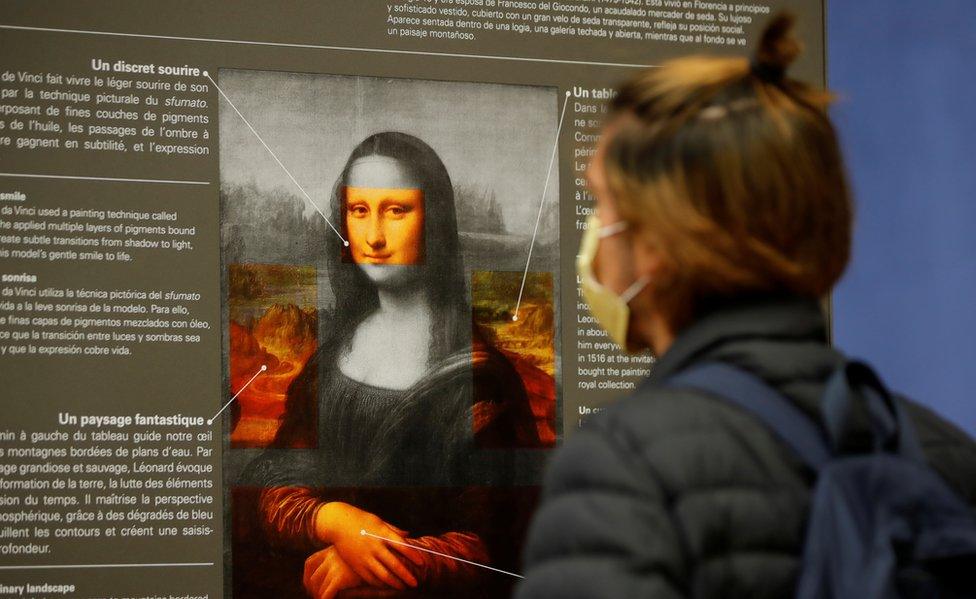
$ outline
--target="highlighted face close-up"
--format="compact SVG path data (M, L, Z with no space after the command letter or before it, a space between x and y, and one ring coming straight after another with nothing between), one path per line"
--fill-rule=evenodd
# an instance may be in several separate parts
M418 265L424 262L424 227L425 211L423 192L400 162L390 157L371 156L357 160L352 166L344 192L345 204L345 226L349 242L349 256L373 281L380 282L392 274L388 265Z
M347 210L346 222L353 262L360 264L417 264L422 261L424 208L422 189L355 187L346 187Z

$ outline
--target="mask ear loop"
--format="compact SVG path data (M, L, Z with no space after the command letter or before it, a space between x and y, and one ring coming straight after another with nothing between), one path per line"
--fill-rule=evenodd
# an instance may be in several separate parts
M640 278L636 281L621 294L620 297L623 302L627 304L643 290L647 286L651 278L645 275Z
M643 276L636 281L630 286L619 296L622 301L627 304L646 287L650 280L649 276ZM625 221L621 220L599 228L598 234L600 238L606 238L620 233L628 229L630 225Z
M600 227L598 234L601 239L618 234L628 229L628 223L622 220Z

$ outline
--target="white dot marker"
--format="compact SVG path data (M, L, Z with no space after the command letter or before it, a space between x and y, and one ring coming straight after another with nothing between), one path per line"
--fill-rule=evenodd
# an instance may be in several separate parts
M203 74L204 77L209 77L209 74L207 70L204 70L202 74Z
M268 367L266 366L268 365L262 365L261 367L261 371L266 371Z
M346 248L347 247L350 245L348 240L343 240L343 244Z
M567 90L565 94L567 98L568 97L571 95L571 91Z
M518 320L518 316L517 315L513 315L512 319L513 321L517 321Z
M207 422L208 425L212 425L213 424L213 420L212 419L208 419Z
M365 529L361 529L360 531L360 535L365 537L366 533Z

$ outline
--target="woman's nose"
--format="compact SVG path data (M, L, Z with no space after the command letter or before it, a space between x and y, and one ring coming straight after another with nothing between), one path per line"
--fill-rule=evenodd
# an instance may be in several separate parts
M366 240L368 245L373 248L381 248L385 246L385 235L383 223L381 219L375 216L371 219Z

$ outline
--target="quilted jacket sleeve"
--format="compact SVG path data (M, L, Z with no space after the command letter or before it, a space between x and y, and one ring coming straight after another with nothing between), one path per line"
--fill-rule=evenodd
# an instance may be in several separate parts
M525 580L520 583L515 594L516 599L650 597L661 599L687 596L687 574L678 531L667 506L667 499L651 469L628 442L598 428L579 431L557 452L549 469L542 503L531 526L524 556Z

